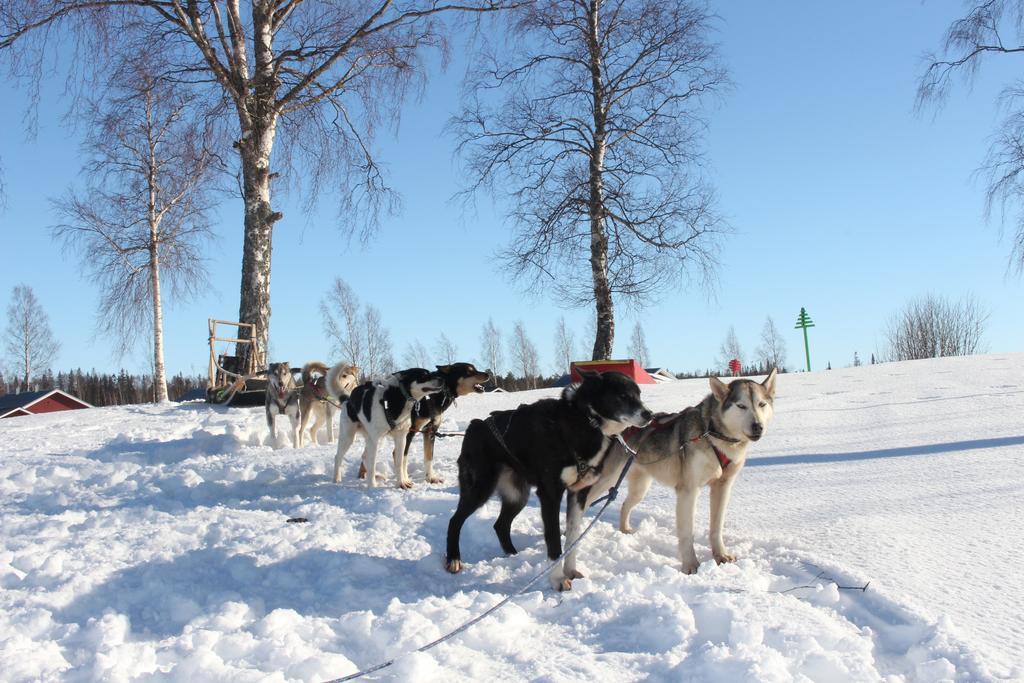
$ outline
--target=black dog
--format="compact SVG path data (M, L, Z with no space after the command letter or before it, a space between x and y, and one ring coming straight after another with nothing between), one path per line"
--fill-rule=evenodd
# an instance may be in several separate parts
M494 527L503 550L511 555L517 552L511 541L510 530L512 522L525 506L532 486L537 488L548 556L553 561L561 555L561 530L558 517L563 493L569 488L570 496L567 511L566 545L571 544L578 535L585 501L590 488L599 478L602 462L615 436L631 426L646 427L653 415L641 402L639 386L624 375L611 372L603 374L583 373L583 383L565 389L560 399L545 399L507 411L495 411L485 420L473 420L467 429L458 461L460 492L458 507L450 521L447 540L447 570L455 574L462 568L459 544L460 532L466 519L487 501L497 488L503 505ZM551 572L552 586L558 590L570 590L572 579L582 577L571 560Z

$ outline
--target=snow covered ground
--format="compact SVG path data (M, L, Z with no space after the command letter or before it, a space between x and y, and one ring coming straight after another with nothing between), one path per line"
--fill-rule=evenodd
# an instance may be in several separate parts
M581 555L586 577L561 596L542 583L467 632L425 654L406 655L498 601L541 567L545 557L535 501L512 526L520 555L504 558L491 528L498 506L493 501L467 523L463 536L464 573L451 577L442 568L445 529L455 504L458 439L439 440L440 485L422 485L422 449L417 439L411 458L414 490L368 489L355 481L356 451L347 460L348 479L338 487L327 480L333 446L270 448L261 409L215 409L202 404L101 409L0 421L0 680L312 681L336 678L398 655L395 665L370 678L381 680L476 680L917 681L1014 679L1024 677L1024 591L1019 572L1024 563L1024 353L999 355L893 364L779 377L775 419L737 482L725 535L740 560L716 567L706 544L706 493L700 503L697 576L682 576L676 567L672 492L656 487L634 514L635 536L617 532L618 502L584 542ZM645 399L654 409L675 410L699 401L707 384L696 379L645 388ZM449 416L453 428L485 413L557 391L464 397ZM867 592L837 589L869 582Z

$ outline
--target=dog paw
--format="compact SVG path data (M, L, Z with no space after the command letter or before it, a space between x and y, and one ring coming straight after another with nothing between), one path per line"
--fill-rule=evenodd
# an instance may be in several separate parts
M736 561L736 556L726 552L714 554L714 558L717 564L730 563Z
M691 575L696 574L698 570L699 566L699 562L695 559L691 561L683 562L681 566L681 571L686 574Z
M637 530L629 526L620 526L620 531L625 534L635 534Z
M367 474L367 470L365 466L361 464L359 469L358 476L359 479L365 479Z
M585 577L585 575L579 571L575 569L567 572L568 578L573 580L576 579L581 579Z
M446 563L446 570L451 573L455 574L460 572L462 568L462 564L460 559L449 559Z
M433 484L440 484L444 482L443 478L436 475L431 475L425 479L426 483Z
M404 490L408 490L413 488L413 482L410 480L402 480L398 482L398 487Z
M559 592L564 592L572 590L572 579L562 575L551 575L550 579L552 587Z

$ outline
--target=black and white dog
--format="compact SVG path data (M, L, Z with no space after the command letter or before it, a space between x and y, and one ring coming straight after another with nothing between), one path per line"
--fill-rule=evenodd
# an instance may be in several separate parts
M433 452L436 435L445 411L453 405L457 398L473 393L483 393L482 384L490 379L489 373L477 370L472 363L458 362L447 365L436 366L438 374L444 379L444 385L442 390L416 403L412 412L411 428L406 438L405 451L406 458L415 434L419 432L423 433L425 481L429 483L442 483L442 479L433 473Z
M460 494L458 506L449 523L447 542L447 570L455 574L462 569L459 540L462 527L467 518L487 501L496 489L503 503L494 527L503 550L511 555L517 552L509 537L512 520L525 508L531 486L535 487L539 500L548 557L555 561L562 553L559 514L563 492L570 490L566 516L566 545L571 544L579 534L584 505L590 487L599 479L603 460L616 436L630 426L643 427L651 421L652 413L642 404L638 384L621 373L609 372L604 374L583 373L583 383L565 389L559 399L545 399L507 411L495 411L485 420L473 420L467 429L458 461ZM551 583L556 590L570 590L572 579L582 577L572 562L552 570Z
M398 487L411 489L412 483L408 477L404 446L411 424L411 413L416 402L443 389L444 383L439 374L422 368L412 368L394 373L384 382L367 382L356 387L345 401L340 418L338 447L334 465L334 483L340 482L343 460L357 433L362 433L366 442L362 462L368 473L367 479L370 486L377 486L376 455L380 440L386 435L390 435L394 443L393 458Z
M293 447L299 447L301 410L299 393L290 364L286 362L270 363L267 372L268 381L265 393L265 412L271 438L271 447L277 447L276 417L282 414L287 415L291 423L292 441Z

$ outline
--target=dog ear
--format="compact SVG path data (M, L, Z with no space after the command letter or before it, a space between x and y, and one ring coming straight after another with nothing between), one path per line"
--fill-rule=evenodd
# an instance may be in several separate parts
M716 377L712 376L709 379L710 387L714 395L720 402L724 402L729 392L729 386Z
M768 395L773 398L775 393L775 385L777 374L777 368L773 368L770 372L765 380L761 383Z
M445 373L449 372L451 368L451 365L435 365L436 369L440 372Z
M600 373L596 371L590 371L582 369L576 369L582 379L585 380L589 378L596 378L600 377Z

